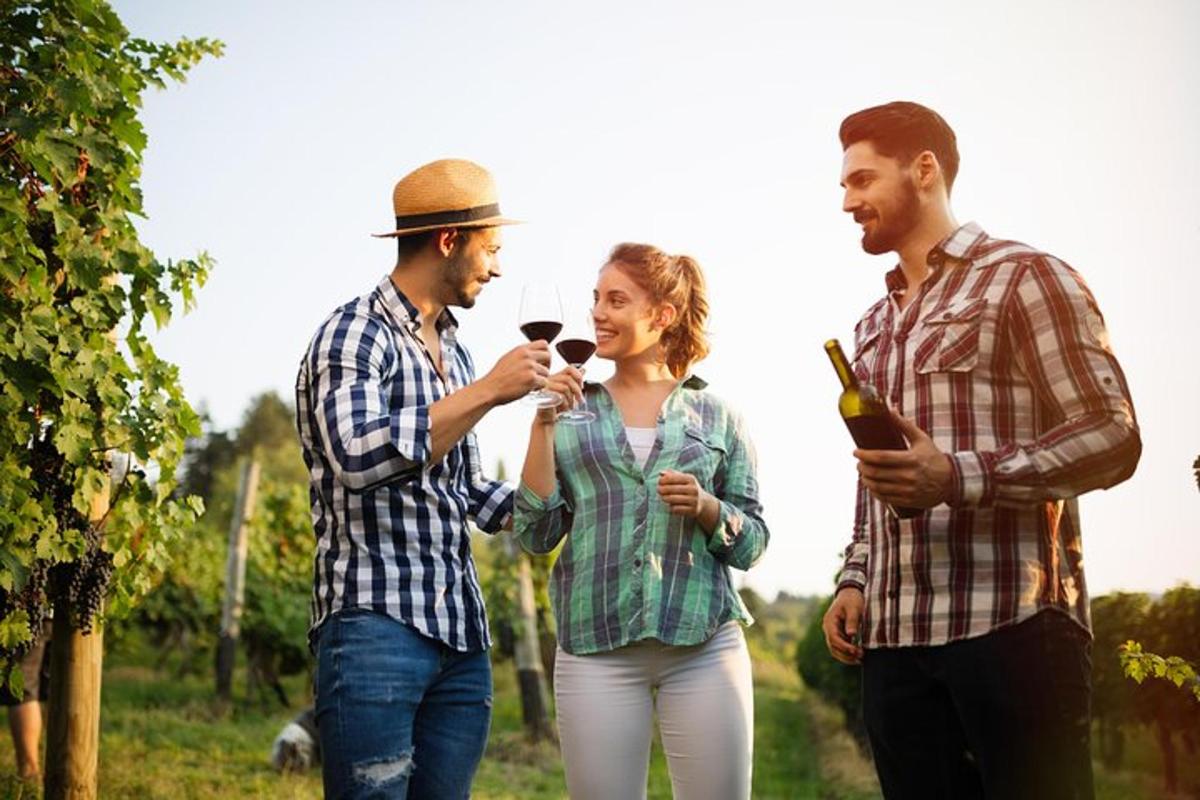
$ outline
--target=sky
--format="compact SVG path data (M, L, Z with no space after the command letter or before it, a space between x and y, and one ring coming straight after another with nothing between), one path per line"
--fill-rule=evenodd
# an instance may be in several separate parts
M523 285L549 279L558 285L569 313L583 313L605 254L619 241L641 241L697 257L709 280L712 354L694 370L745 416L758 453L761 494L773 539L763 560L739 580L762 593L828 593L851 529L855 472L851 443L835 408L839 387L821 346L830 337L849 343L856 320L880 295L894 257L864 254L858 227L841 211L839 122L856 109L902 98L936 108L956 131L962 160L952 202L958 219L1054 253L1081 272L1098 300L1132 392L1145 446L1138 472L1126 484L1081 497L1085 565L1093 595L1117 589L1160 591L1183 581L1200 584L1200 498L1190 468L1200 449L1200 332L1194 300L1200 295L1200 48L1200 4L1186 0L1134 3L1094 0L992 4L952 2L742 3L378 2L238 2L174 3L122 0L114 5L133 35L158 41L207 35L226 42L225 57L205 60L183 84L147 93L142 117L149 136L142 179L147 218L138 229L162 260L208 252L218 263L192 314L177 318L155 339L160 354L178 364L190 401L208 409L217 428L235 428L253 395L273 390L290 399L298 361L318 324L336 306L370 290L394 263L394 244L369 236L392 228L392 185L412 168L441 157L471 158L495 174L504 213L529 222L503 230L502 274L459 319L480 374L518 343L517 310ZM492 411L476 428L485 460L520 470L532 409L517 403ZM611 366L593 360L588 377L606 378Z

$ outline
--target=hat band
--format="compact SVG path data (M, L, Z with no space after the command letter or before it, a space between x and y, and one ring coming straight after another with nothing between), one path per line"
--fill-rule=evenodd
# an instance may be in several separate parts
M500 212L498 203L486 205L460 210L413 215L395 216L397 230L421 227L445 225L450 226L499 216Z

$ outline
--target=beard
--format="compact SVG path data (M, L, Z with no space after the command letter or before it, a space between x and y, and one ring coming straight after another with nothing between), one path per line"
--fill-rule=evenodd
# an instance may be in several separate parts
M919 202L916 189L910 182L903 182L901 186L901 196L893 212L888 215L887 222L876 211L865 219L875 218L878 223L872 232L864 232L862 239L862 247L867 253L875 255L896 250L904 238L916 226L919 216Z
M472 277L473 271L471 262L461 252L454 252L447 260L443 273L443 284L446 290L447 300L446 305L470 309L475 303L475 295L468 291L474 282Z

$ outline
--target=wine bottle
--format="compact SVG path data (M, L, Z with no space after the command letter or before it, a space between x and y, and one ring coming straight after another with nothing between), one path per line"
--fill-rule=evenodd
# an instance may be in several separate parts
M824 346L843 387L838 403L839 411L857 446L865 450L905 450L909 447L901 432L894 422L886 405L871 384L859 382L838 341L832 338ZM888 505L889 509L899 518L911 518L922 514L924 509L895 507Z

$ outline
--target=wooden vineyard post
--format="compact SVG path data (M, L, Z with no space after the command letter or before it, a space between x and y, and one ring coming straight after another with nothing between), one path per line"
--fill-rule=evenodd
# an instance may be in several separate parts
M535 741L552 738L553 734L549 718L545 676L541 661L536 609L536 603L529 556L522 551L512 533L505 534L505 545L507 553L516 566L518 587L518 621L516 633L515 659L522 706L523 720L528 737ZM503 461L498 463L496 477L502 481L506 476Z
M523 718L527 734L535 741L551 738L552 733L548 712L548 706L537 624L536 607L529 556L520 550L511 537L508 544L515 549L519 592L519 611L520 621L515 652L515 658L522 701Z
M250 458L243 468L230 529L225 588L221 627L216 664L216 677L217 693L220 698L230 700L232 692L232 679L244 602L246 562L248 551L248 528L253 515L259 477L259 465L256 459Z
M70 605L64 602L55 606L51 646L51 674L49 698L44 793L45 800L93 800L97 797L100 703L103 649L103 629L99 618L94 619L91 633L85 634L73 628ZM110 481L106 480L105 489L93 499L88 522L95 523L103 519L109 508Z

